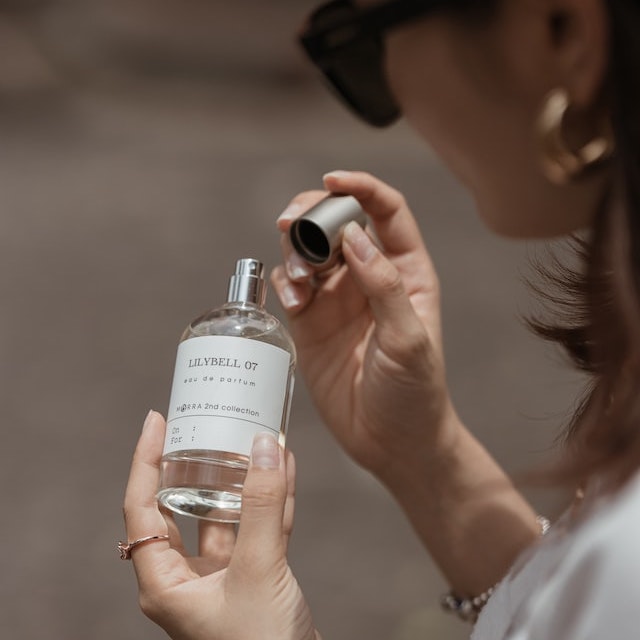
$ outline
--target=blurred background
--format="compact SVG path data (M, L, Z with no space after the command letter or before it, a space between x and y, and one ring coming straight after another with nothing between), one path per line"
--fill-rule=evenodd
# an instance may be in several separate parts
M121 505L131 454L148 408L166 411L177 340L184 326L200 312L223 302L229 273L238 257L259 257L271 268L280 260L275 218L298 191L320 187L322 173L336 168L369 170L403 190L418 216L441 277L448 372L455 401L463 418L510 471L525 471L551 459L554 439L573 404L578 381L556 353L528 334L520 319L532 306L523 280L529 256L541 247L496 239L482 227L466 194L403 123L385 132L364 127L331 98L297 50L293 34L313 3L307 0L0 0L0 242L2 445L3 522L0 532L0 629L15 640L52 639L122 640L166 637L138 611L132 566L119 560L114 545L124 534ZM468 636L468 628L438 613L437 598L446 587L394 503L376 481L354 466L339 450L318 419L300 379L292 413L289 444L298 457L297 529L290 559L326 640L457 640ZM526 489L539 511L554 515L559 499L554 494ZM273 294L268 308L282 316Z

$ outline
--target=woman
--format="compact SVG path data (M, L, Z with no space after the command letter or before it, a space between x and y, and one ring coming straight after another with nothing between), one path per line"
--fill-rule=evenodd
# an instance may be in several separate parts
M592 386L571 427L563 465L550 476L579 488L584 496L541 541L541 521L496 463L460 422L447 392L439 322L438 281L412 215L401 195L367 173L337 171L324 176L326 190L354 195L369 214L377 242L353 223L346 228L342 246L345 264L320 278L284 243L285 265L276 269L271 280L288 314L306 382L327 425L354 460L378 477L396 498L453 588L444 605L476 623L474 640L575 640L637 637L634 617L640 556L634 549L640 532L640 402L637 391L640 362L640 116L639 46L640 4L637 0L410 0L357 4L339 0L314 13L302 39L311 57L355 111L375 126L390 123L401 113L471 191L481 217L494 231L507 236L544 238L588 229L583 246L584 273L565 284L577 296L563 326L538 328L545 336L560 340L580 367L592 373ZM202 526L199 557L184 560L176 527L159 513L154 497L165 423L157 413L149 414L136 452L125 502L128 539L170 535L136 547L133 554L143 610L177 639L319 639L303 596L286 563L286 548L293 517L293 461L267 435L256 440L243 498L243 513L237 540L228 529L215 525ZM278 221L281 231L323 194L314 192L299 194Z

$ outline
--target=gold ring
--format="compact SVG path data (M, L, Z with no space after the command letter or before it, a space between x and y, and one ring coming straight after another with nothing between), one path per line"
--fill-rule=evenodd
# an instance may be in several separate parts
M120 555L120 559L125 560L131 559L131 551L137 546L141 544L153 541L169 540L169 535L153 535L133 540L135 541L127 542L119 541L117 547Z

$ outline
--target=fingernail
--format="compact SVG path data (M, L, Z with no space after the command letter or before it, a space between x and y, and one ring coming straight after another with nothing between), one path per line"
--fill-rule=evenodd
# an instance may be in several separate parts
M351 172L342 170L334 170L323 175L323 180L326 180L327 178L342 179L349 177L351 174Z
M284 210L280 215L277 220L277 222L285 221L290 220L297 218L302 208L300 204L296 203L290 203Z
M265 432L261 432L254 437L251 453L251 461L253 466L260 468L273 470L279 468L279 457L280 455L278 441L269 433Z
M151 422L153 417L154 411L155 410L149 410L145 418L143 425L143 430L145 430Z
M376 247L367 233L354 221L348 223L344 230L343 238L352 250L358 260L362 262L367 262L370 258L374 256L377 251Z
M285 285L278 293L279 299L283 307L288 310L298 306L301 304L301 300L295 287L291 285Z
M309 266L297 252L293 252L288 255L286 266L286 270L288 275L291 280L302 280L311 276L312 272L310 265Z

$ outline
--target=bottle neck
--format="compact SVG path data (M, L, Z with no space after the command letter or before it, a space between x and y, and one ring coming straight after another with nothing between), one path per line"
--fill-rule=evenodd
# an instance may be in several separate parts
M236 273L230 278L227 298L227 302L241 304L247 303L256 305L260 307L264 306L266 295L266 284L261 272L261 270L256 273Z
M263 304L259 304L256 302L237 300L231 300L226 302L223 306L223 308L234 309L238 309L250 311L259 311L264 312L265 308Z

